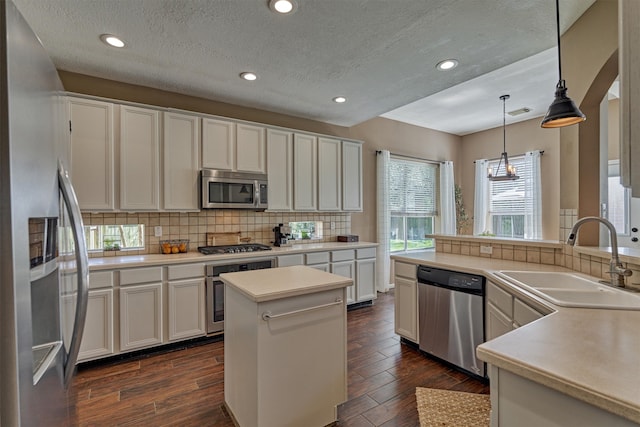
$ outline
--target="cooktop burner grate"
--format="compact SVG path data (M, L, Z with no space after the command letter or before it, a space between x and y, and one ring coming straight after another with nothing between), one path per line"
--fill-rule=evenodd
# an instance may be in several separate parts
M237 253L256 252L269 250L273 249L271 247L266 245L260 244L240 244L236 245L210 246L204 246L198 247L198 251L206 255L221 254Z

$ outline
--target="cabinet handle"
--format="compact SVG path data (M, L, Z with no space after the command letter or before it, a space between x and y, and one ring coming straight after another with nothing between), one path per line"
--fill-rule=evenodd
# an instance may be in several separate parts
M263 313L262 318L265 322L270 320L297 314L309 311L330 307L335 305L339 305L343 303L343 301L341 298L337 298L334 302L329 303L312 307L305 308L288 312L277 314L273 314L269 311Z

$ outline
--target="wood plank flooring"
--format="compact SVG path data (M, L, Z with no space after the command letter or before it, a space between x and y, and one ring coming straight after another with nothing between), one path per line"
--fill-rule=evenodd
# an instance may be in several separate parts
M232 427L233 423L223 407L224 395L224 343L220 341L136 359L80 369L74 381L71 406L74 426L167 426L196 427L209 426ZM381 426L419 426L414 387L428 387L488 394L488 386L423 356L416 350L401 343L393 330L394 306L393 291L386 294L379 294L374 306L348 311L348 401L340 406L338 426L362 427Z

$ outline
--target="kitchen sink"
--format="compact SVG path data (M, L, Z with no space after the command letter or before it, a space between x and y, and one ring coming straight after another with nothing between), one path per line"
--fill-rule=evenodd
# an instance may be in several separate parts
M640 295L621 289L602 284L596 281L574 273L527 271L500 271L496 275L558 306L592 308L635 310L640 310Z

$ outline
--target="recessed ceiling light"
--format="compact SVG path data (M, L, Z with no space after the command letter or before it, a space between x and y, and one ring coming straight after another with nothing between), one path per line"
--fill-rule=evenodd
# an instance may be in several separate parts
M449 70L454 68L458 65L458 61L454 59L448 59L440 62L436 65L436 69L444 71Z
M345 103L347 101L346 97L342 96L338 96L334 98L333 97L333 101L337 103Z
M125 43L119 38L113 35L107 34L103 34L99 37L103 42L113 47L120 48L124 47Z
M516 116L518 115L527 113L531 111L531 109L527 107L524 107L519 109L507 112L507 114L511 115L512 116Z
M241 78L248 81L253 81L257 80L258 76L255 73L251 72L244 72L240 74L240 76Z
M282 14L289 14L295 12L296 8L297 8L297 4L295 0L269 0L269 8L273 11Z

